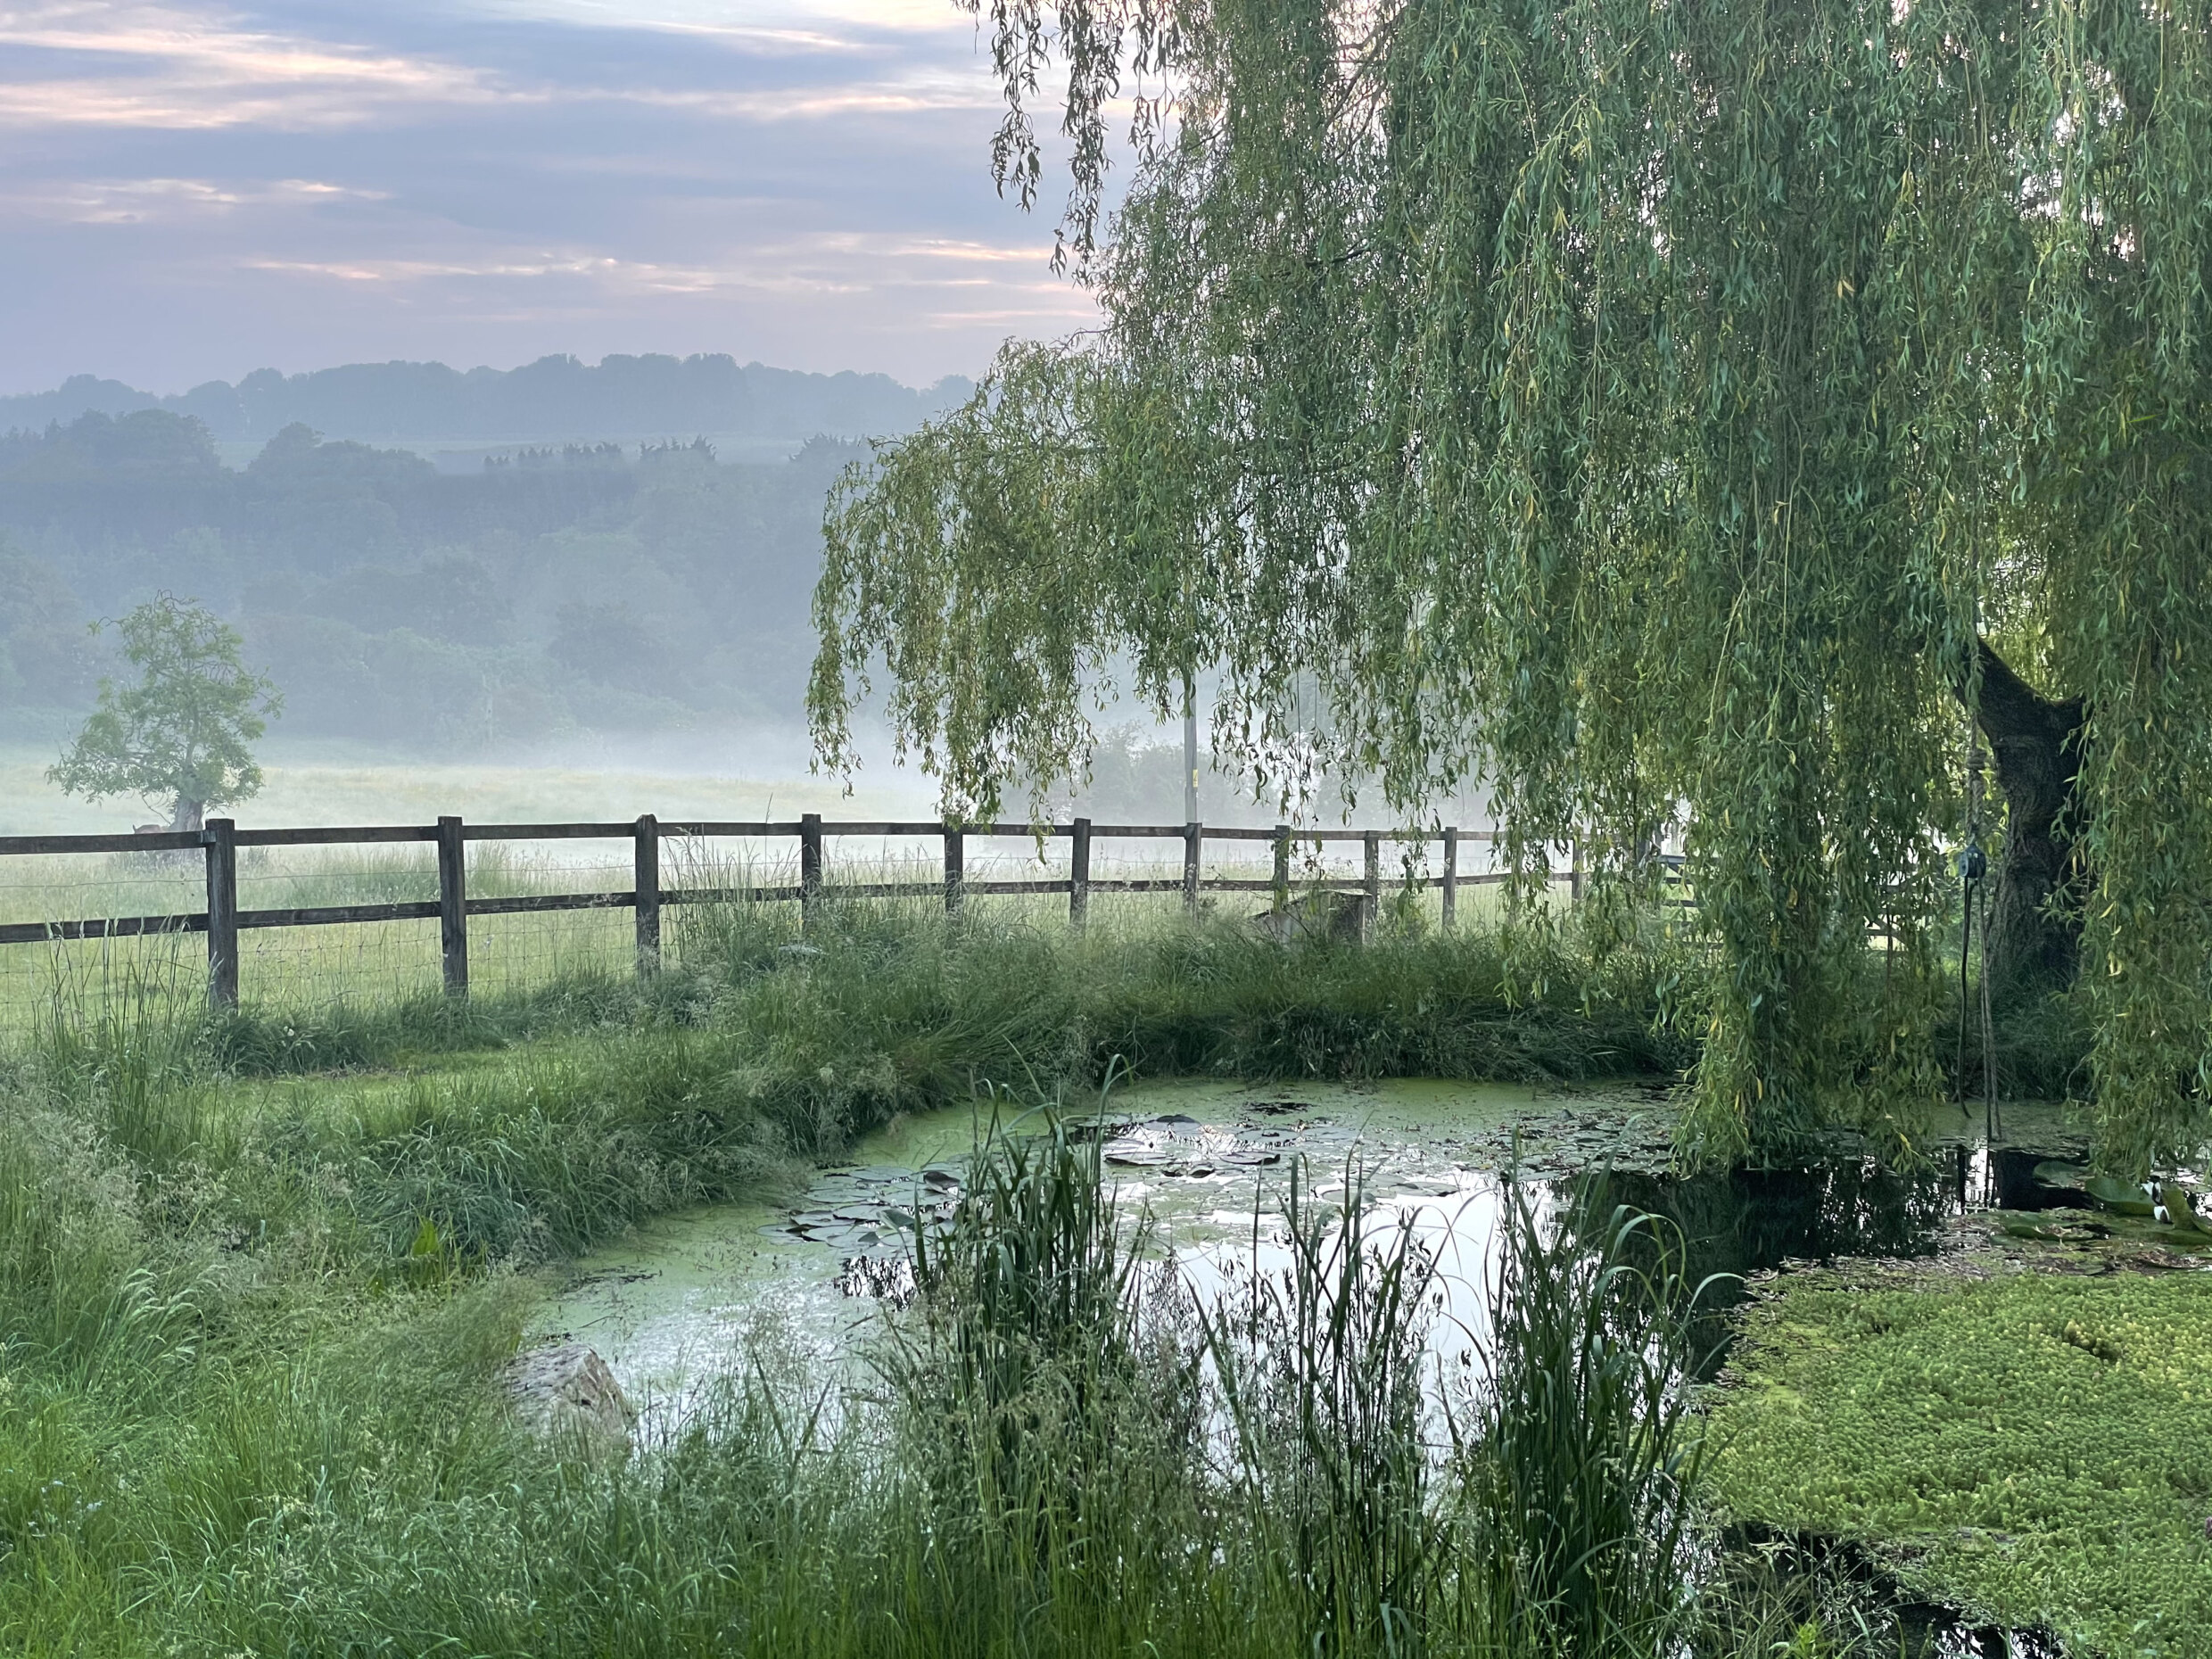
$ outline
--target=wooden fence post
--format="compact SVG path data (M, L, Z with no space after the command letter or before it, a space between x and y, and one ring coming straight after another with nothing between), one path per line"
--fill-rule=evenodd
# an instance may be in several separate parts
M1374 928L1378 920L1381 891L1380 832L1369 830L1363 834L1364 866L1364 888L1361 917L1363 937Z
M823 887L823 856L821 819L820 813L804 813L801 818L800 838L800 883L803 922L813 911Z
M1458 848L1458 832L1456 826L1448 826L1443 830L1443 863L1441 894L1441 925L1446 930L1454 928L1456 921Z
M439 883L439 907L444 990L449 996L464 999L468 995L469 975L465 881L465 859L461 817L445 814L438 819L436 841Z
M948 917L961 912L963 900L964 870L964 832L947 821L943 827L943 860L945 906Z
M203 824L208 920L209 992L210 1006L219 1010L235 1009L239 1003L237 902L235 821L226 818L208 820Z
M647 813L637 819L633 852L636 963L640 978L650 978L661 966L661 891L659 868L659 837L656 816Z
M1092 821L1088 817L1078 816L1071 823L1069 915L1071 926L1080 930L1086 924L1090 875Z
M1292 832L1289 824L1278 823L1273 845L1273 911L1278 917L1287 912L1289 904L1291 839Z
M1184 899L1186 912L1194 914L1198 907L1201 879L1201 841L1202 830L1200 821L1193 821L1185 824L1184 831L1184 851L1183 879Z

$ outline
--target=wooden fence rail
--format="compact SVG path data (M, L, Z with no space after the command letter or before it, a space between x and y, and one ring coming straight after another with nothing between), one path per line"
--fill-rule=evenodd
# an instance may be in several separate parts
M793 821L665 821L648 814L623 822L471 824L450 815L431 825L239 830L230 819L210 820L202 830L113 835L0 837L0 855L201 851L204 855L206 909L186 913L0 924L0 945L205 932L208 937L209 996L216 1007L235 1007L238 1000L238 934L252 929L437 919L445 990L458 998L468 995L468 918L487 915L624 908L634 911L637 970L650 977L661 965L662 912L666 906L731 900L799 902L806 910L826 891L827 841L841 838L931 838L943 846L942 880L843 884L837 892L851 897L937 896L955 913L968 896L1067 895L1070 920L1080 928L1094 893L1181 892L1186 908L1196 909L1202 891L1272 893L1280 912L1292 893L1292 851L1298 843L1360 842L1365 861L1359 879L1324 879L1297 887L1359 894L1363 927L1382 896L1382 846L1442 844L1441 874L1394 884L1440 889L1443 923L1454 925L1459 887L1503 881L1503 873L1461 874L1458 854L1463 841L1496 841L1491 830L1253 828L1094 823L1082 816L1064 824L827 821L811 813ZM436 846L437 899L253 910L239 908L236 854L239 848L397 844L430 843ZM632 846L633 887L623 891L471 898L466 892L466 843L549 839L623 839ZM673 888L661 884L662 843L720 838L797 840L797 884ZM1070 842L1069 874L1062 879L970 880L966 874L968 840L986 838L1036 838L1041 835ZM1091 851L1100 839L1174 839L1182 842L1182 871L1176 878L1094 879ZM1274 873L1267 879L1205 876L1201 861L1205 841L1271 843ZM1580 866L1567 872L1574 895L1580 897Z

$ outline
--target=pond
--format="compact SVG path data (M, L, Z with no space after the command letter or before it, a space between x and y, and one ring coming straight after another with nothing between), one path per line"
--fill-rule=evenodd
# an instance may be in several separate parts
M1294 1168L1314 1195L1335 1202L1353 1178L1374 1212L1407 1223L1437 1262L1440 1305L1429 1340L1440 1360L1482 1339L1485 1278L1506 1170L1547 1184L1555 1209L1590 1198L1589 1176L1604 1170L1607 1199L1668 1217L1681 1228L1689 1281L1748 1274L1791 1260L1926 1253L1946 1216L1970 1203L2035 1208L2049 1193L2034 1170L2061 1171L2082 1143L2055 1110L2011 1110L2006 1143L1992 1156L1975 1118L1955 1117L1920 1170L1901 1174L1848 1144L1806 1168L1681 1178L1667 1172L1672 1110L1663 1093L1632 1086L1570 1094L1500 1085L1405 1079L1364 1085L1170 1081L1119 1088L1088 1116L1120 1207L1151 1214L1159 1244L1202 1297L1235 1272L1278 1265L1278 1209ZM975 1146L994 1124L1018 1135L1039 1124L989 1102L904 1119L858 1144L849 1163L825 1170L790 1204L724 1206L661 1218L607 1251L575 1263L568 1287L541 1311L534 1335L582 1341L603 1357L650 1434L711 1378L746 1363L749 1335L770 1326L809 1362L834 1366L853 1358L904 1278L905 1228L956 1201ZM1718 1357L1733 1281L1724 1279L1709 1297L1711 1353Z

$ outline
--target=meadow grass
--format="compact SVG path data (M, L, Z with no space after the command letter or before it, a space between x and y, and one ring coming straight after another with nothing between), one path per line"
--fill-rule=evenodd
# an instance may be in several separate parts
M438 923L418 920L246 930L240 937L242 992L264 1009L403 1000L441 980ZM129 853L0 859L0 923L191 914L206 908L202 861L197 853ZM245 911L432 900L438 895L433 849L424 846L246 848L239 852L239 903ZM624 908L471 918L471 985L499 995L582 976L627 973L635 963L631 914ZM190 963L205 941L180 933L0 947L0 1032L19 1028L52 1000L83 1001L125 977ZM472 898L628 890L633 883L629 850L623 842L470 843L466 879ZM796 884L796 858L788 843L714 842L697 846L675 837L663 842L663 887L711 892ZM831 902L846 888L886 881L930 887L942 878L936 857L879 840L837 850L830 865ZM1003 840L970 852L971 879L1066 878L1066 847ZM1184 921L1177 896L1096 894L1090 902L1099 927L1118 933L1180 928ZM975 896L970 912L998 923L1051 928L1067 917L1064 896ZM1441 901L1434 892L1390 887L1386 919L1394 929L1436 929ZM1102 853L1094 874L1164 879L1179 873L1147 854L1117 858ZM688 937L718 938L723 928L680 904L665 912L676 955ZM1495 888L1469 887L1460 895L1460 912L1470 929L1486 931L1498 920ZM1202 913L1220 920L1267 907L1267 896L1207 895ZM933 901L863 901L870 908L910 920L936 907ZM1209 873L1265 879L1267 865L1209 859ZM1353 872L1340 860L1315 873L1341 879ZM747 906L716 901L698 908L716 914Z
M1697 1496L1675 1292L1628 1230L1510 1228L1492 1317L1503 1338L1440 1430L1416 1372L1428 1263L1351 1197L1267 1219L1299 1242L1289 1275L1206 1307L1165 1279L1099 1183L1095 1147L1050 1136L998 1149L947 1232L921 1250L919 1300L879 1339L877 1386L837 1392L760 1325L742 1367L661 1441L634 1457L518 1428L497 1381L541 1287L532 1272L675 1207L771 1193L890 1118L994 1090L1079 1101L1110 1066L1232 1075L1583 1077L1680 1063L1652 1022L1659 962L1508 955L1495 935L1399 928L1368 945L1274 943L1225 921L1104 918L1083 935L1005 912L828 902L804 928L791 906L704 906L682 915L658 977L602 967L458 1003L432 994L206 1013L188 953L50 998L5 1063L0 1127L0 1647L51 1654L1564 1655L1738 1651L1711 1615L1689 1529ZM1563 1556L1529 1499L1586 1515L1586 1533Z

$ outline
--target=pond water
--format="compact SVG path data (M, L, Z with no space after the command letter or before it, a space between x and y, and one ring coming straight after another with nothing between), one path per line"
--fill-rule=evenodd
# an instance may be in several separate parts
M1441 1360L1482 1339L1486 1274L1507 1168L1548 1184L1549 1201L1564 1209L1594 1170L1605 1170L1612 1199L1671 1217L1682 1230L1690 1279L1746 1274L1791 1259L1925 1252L1945 1216L1966 1204L2001 1201L2031 1209L2043 1188L2032 1171L2079 1151L2079 1138L2055 1113L2013 1110L2009 1139L1993 1158L1965 1117L1919 1173L1901 1174L1846 1149L1809 1168L1680 1178L1666 1172L1673 1110L1663 1094L1632 1086L1572 1094L1510 1086L1407 1080L1362 1085L1165 1082L1118 1089L1094 1115L1106 1171L1126 1214L1142 1206L1154 1219L1159 1244L1202 1297L1238 1271L1281 1265L1279 1206L1294 1168L1316 1197L1333 1203L1356 1177L1373 1215L1407 1223L1436 1261L1440 1306L1429 1341ZM956 1201L974 1149L994 1123L1017 1135L1039 1126L986 1103L903 1119L860 1143L850 1163L825 1170L790 1204L725 1206L663 1218L574 1267L567 1289L541 1310L535 1335L574 1339L597 1349L647 1422L676 1412L704 1382L742 1365L763 1330L814 1365L847 1362L884 1318L882 1293L904 1279L905 1226ZM1718 1355L1726 1286L1713 1300L1712 1350Z
M1363 1085L1175 1081L1123 1087L1089 1114L1062 1113L1102 1136L1102 1160L1124 1212L1149 1211L1159 1247L1201 1298L1240 1274L1285 1261L1279 1208L1294 1170L1315 1198L1334 1201L1357 1177L1372 1221L1406 1221L1435 1259L1440 1305L1428 1329L1432 1356L1446 1364L1483 1337L1486 1276L1508 1169L1539 1184L1555 1215L1597 1197L1665 1216L1680 1229L1690 1283L1720 1276L1705 1305L1703 1347L1718 1367L1737 1278L1789 1261L1929 1253L1949 1217L1974 1206L2031 1211L2080 1200L2086 1135L2057 1107L2010 1105L1993 1147L1977 1110L1940 1117L1924 1165L1906 1174L1845 1143L1806 1167L1682 1177L1668 1171L1673 1108L1664 1091L1631 1085L1577 1093L1408 1079ZM855 1366L886 1317L886 1295L911 1283L904 1229L956 1203L981 1136L1043 1127L985 1102L902 1120L865 1140L788 1203L723 1206L664 1217L573 1267L564 1290L542 1307L533 1335L587 1343L604 1358L639 1414L642 1440L677 1423L701 1390L770 1346L823 1375ZM1985 1630L1944 1608L1900 1608L1932 1655L2045 1654L2031 1633Z

